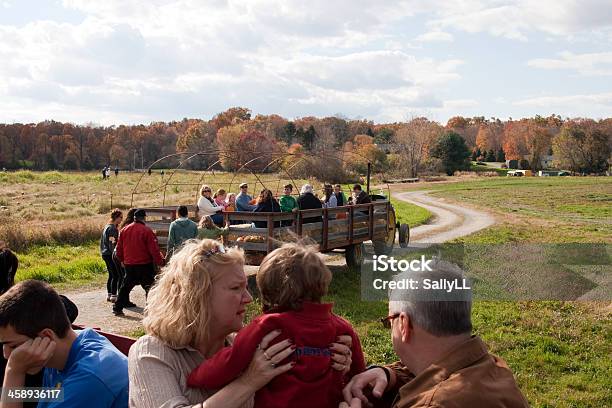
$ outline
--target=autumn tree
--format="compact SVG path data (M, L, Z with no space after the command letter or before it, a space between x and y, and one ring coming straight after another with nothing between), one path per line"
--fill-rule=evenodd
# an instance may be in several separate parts
M610 141L612 138L612 133L607 129L603 123L598 124L591 120L581 120L565 123L560 133L553 139L553 152L555 159L555 163L558 167L581 173L601 173L606 171L609 165L608 161L611 153Z
M397 145L398 153L410 177L418 177L423 161L427 158L429 150L432 144L442 133L442 128L438 123L430 121L425 118L422 117L413 119L399 128L395 133L393 142Z
M216 130L213 124L209 122L198 121L191 124L183 134L179 135L176 141L176 152L202 153L191 160L189 164L189 168L202 169L206 169L218 160L218 156L216 152L217 146L217 137Z
M247 108L239 107L233 107L223 112L219 113L213 117L212 121L217 130L227 126L238 124L251 120L251 110Z

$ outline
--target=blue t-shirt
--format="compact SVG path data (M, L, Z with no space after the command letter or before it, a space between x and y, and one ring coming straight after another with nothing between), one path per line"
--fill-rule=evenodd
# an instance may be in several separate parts
M119 351L104 337L91 329L86 329L79 332L77 338L72 345L64 370L45 368L43 376L43 387L63 387L64 402L42 402L38 403L39 408L78 408L82 407L95 408L128 408L128 365L127 358Z

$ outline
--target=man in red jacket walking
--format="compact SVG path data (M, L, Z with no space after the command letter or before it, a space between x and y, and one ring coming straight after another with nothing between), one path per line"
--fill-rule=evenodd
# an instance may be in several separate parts
M137 209L134 214L134 222L121 230L116 249L117 257L125 266L126 275L121 288L120 288L117 300L113 307L113 313L118 316L124 315L123 308L131 306L129 303L129 294L135 285L140 284L148 296L148 291L153 283L156 272L156 265L163 266L163 259L158 244L157 238L151 229L145 225L146 212L142 209Z

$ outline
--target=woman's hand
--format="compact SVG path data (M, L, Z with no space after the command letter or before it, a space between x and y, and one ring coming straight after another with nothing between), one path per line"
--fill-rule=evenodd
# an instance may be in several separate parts
M256 350L250 364L240 379L244 383L251 387L256 391L260 389L276 376L288 371L296 364L292 362L283 365L277 365L282 361L288 357L294 352L295 348L289 339L284 340L278 343L268 347L269 343L281 333L280 330L275 330L266 335Z
M344 374L347 374L350 370L352 362L352 353L351 349L352 345L352 337L348 335L338 336L337 342L333 343L330 348L332 352L332 366L335 370L340 371Z

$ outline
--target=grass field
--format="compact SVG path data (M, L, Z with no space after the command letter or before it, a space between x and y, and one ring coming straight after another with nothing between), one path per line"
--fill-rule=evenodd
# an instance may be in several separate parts
M512 369L522 390L534 407L612 407L612 324L610 304L589 302L509 302L475 301L473 311L474 330L486 341L492 352L504 358ZM605 178L460 178L458 182L417 184L409 188L435 190L434 194L488 209L496 214L499 224L457 241L466 243L545 242L612 242L610 231L612 180ZM0 205L9 208L0 212L1 225L19 226L39 234L58 225L64 225L80 211L77 224L89 223L100 229L110 206L110 191L119 203L129 205L131 193L139 175L121 175L104 183L96 174L19 172L0 174ZM17 279L33 277L50 281L61 288L93 282L101 287L106 274L94 239L85 239L70 246L57 244L63 239L61 234L53 239L47 232L49 245L36 244L18 252L22 265ZM335 303L335 311L352 322L360 335L368 363L380 363L395 361L388 333L377 320L387 314L386 303L361 301L359 273L334 266L334 277L328 298ZM398 219L414 226L427 220L431 216L427 211L393 200ZM192 199L195 189L189 186L168 187L168 200L180 201ZM153 188L162 177L155 173L147 182L146 188ZM260 312L256 301L248 310L251 317ZM150 200L161 200L161 196L152 194ZM141 197L137 203L149 202Z
M464 239L466 242L477 243L511 242L563 243L564 242L612 243L612 177L538 177L504 178L500 177L462 181L455 183L433 183L427 186L427 190L434 190L433 194L484 208L497 214L500 222L495 226Z
M606 302L524 301L520 302L476 301L473 308L473 320L475 332L483 337L493 353L505 359L514 372L519 385L534 407L597 407L612 406L612 308L609 294ZM461 179L457 182L435 183L416 187L432 190L434 195L488 210L495 214L498 222L495 226L454 241L463 244L548 243L612 243L612 178L600 177L547 177L501 178ZM366 345L367 355L373 355L375 360L385 361L390 351L383 337L379 337L375 324L362 323L357 326L369 334L375 334ZM497 261L504 262L504 256L510 254L502 254ZM341 285L349 284L347 278Z

